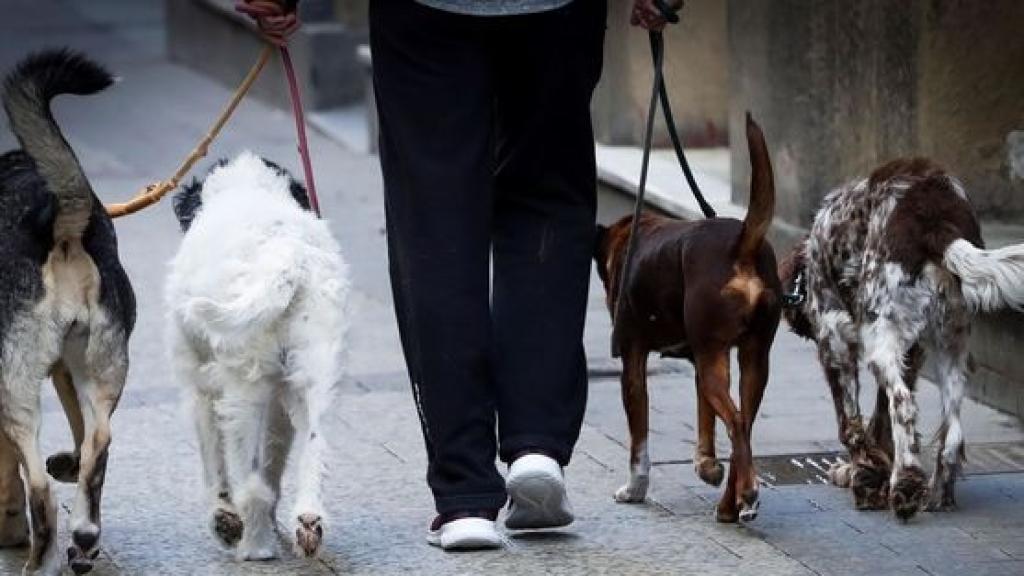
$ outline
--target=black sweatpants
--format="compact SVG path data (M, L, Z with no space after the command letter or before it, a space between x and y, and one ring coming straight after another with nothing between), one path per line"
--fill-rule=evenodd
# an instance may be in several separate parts
M530 15L499 17L463 16L423 7L412 0L373 0L370 10L371 43L380 132L379 148L384 179L391 280L402 343L425 438L429 463L427 477L440 513L501 507L506 501L504 483L494 464L497 452L505 462L524 450L539 449L567 464L581 427L587 392L585 356L582 342L595 224L596 180L589 102L601 70L606 0L578 0L561 9Z

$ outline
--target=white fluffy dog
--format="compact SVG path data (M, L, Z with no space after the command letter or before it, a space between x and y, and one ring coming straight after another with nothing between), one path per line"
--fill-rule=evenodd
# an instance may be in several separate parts
M297 455L298 491L293 515L296 554L315 555L323 537L324 510L321 497L325 443L320 426L321 415L330 404L334 386L341 379L347 316L348 271L326 223L310 213L304 188L277 166L248 152L227 163L222 161L202 183L194 182L175 195L173 208L186 235L171 265L166 287L170 351L178 380L191 391L214 533L226 546L236 546L239 560L267 560L277 555L274 517L286 460L294 440Z

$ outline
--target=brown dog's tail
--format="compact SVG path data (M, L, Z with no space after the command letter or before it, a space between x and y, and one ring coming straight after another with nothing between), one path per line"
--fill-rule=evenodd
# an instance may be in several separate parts
M751 183L748 209L737 245L736 252L738 262L750 263L754 261L773 219L775 199L775 190L772 166L762 130L747 111L746 118L746 128L751 167Z

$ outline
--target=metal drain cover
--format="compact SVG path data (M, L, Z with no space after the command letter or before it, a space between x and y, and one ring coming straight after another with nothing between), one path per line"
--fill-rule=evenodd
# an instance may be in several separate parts
M818 452L756 457L755 462L761 483L770 486L812 484L828 484L827 472L832 464L849 460L844 452ZM983 443L966 445L965 475L973 475L1024 472L1024 443ZM926 469L933 468L936 451L934 446L924 448L921 455Z

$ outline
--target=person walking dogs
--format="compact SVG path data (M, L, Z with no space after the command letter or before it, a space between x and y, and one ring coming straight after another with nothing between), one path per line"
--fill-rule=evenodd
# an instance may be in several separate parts
M494 525L500 509L510 500L507 529L557 528L573 522L563 476L581 427L588 387L582 342L596 213L596 174L589 104L601 71L607 0L370 0L370 22L374 83L380 127L379 149L384 180L390 272L400 334L428 456L427 480L438 512L427 533L428 542L446 549L500 548L502 541ZM281 46L298 27L296 0L237 0L237 8L255 18L265 39ZM658 30L666 24L653 0L634 0L631 23ZM496 454L511 467L504 481L495 465Z
M427 479L438 512L427 533L427 542L445 549L500 548L502 541L494 525L500 509L511 500L505 524L509 530L561 527L574 521L563 476L579 434L587 397L587 374L582 340L595 229L596 174L589 100L601 73L607 0L370 0L370 38L380 138L379 147L384 183L391 282L402 343L428 455ZM665 24L651 0L636 0L632 23L652 27ZM505 480L496 469L495 455L511 466Z

